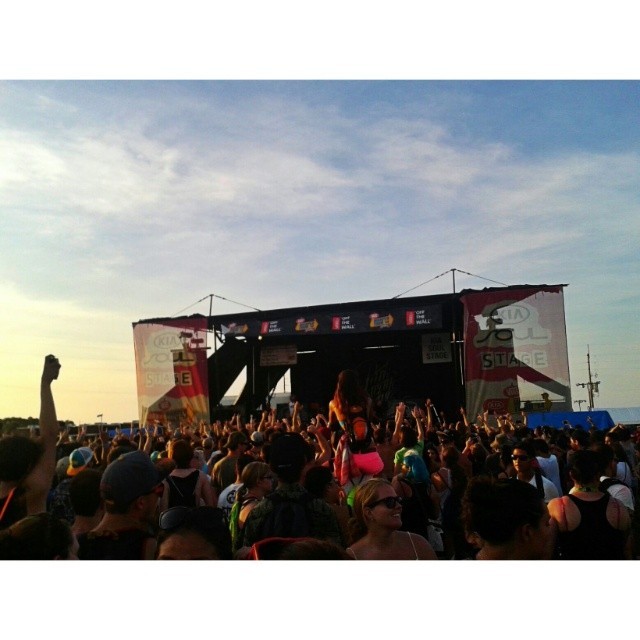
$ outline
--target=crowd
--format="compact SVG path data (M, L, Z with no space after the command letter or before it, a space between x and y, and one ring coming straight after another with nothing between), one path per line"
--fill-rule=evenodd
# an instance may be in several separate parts
M58 424L51 387L61 368L55 356L46 356L41 381L40 435L0 438L0 559L308 559L425 559L637 559L635 506L638 494L638 434L620 425L604 433L591 426L527 428L527 414L490 416L487 412L470 420L463 408L452 422L436 412L429 398L420 406L396 405L394 420L380 419L353 371L342 371L327 412L310 417L299 402L292 402L290 414L280 419L272 409L247 422L238 414L228 421L144 425L137 433L88 436L83 428L74 439Z

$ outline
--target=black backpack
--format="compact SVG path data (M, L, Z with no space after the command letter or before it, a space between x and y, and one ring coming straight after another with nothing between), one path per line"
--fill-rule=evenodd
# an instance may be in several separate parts
M299 498L289 498L276 491L264 498L274 505L261 525L259 539L274 537L296 538L307 537L311 535L311 519L308 507L314 496L307 492L303 493Z
M623 482L616 478L609 477L599 483L598 491L606 493L610 487L617 485L622 485L627 486Z
M346 424L346 430L348 437L349 448L352 453L365 453L370 451L373 438L373 430L367 419L361 414L347 416Z

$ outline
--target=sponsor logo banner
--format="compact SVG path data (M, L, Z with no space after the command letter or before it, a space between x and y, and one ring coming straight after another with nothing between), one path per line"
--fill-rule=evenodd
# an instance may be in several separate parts
M569 373L563 295L562 286L470 293L461 298L465 311L465 379L467 398L467 411L474 415L488 409L495 413L518 412L524 402L538 403L542 393L548 393L554 397L558 409L571 406Z
M209 409L207 363L207 318L185 318L173 320L163 320L158 323L134 323L134 337L139 413L140 425L144 424L151 417L165 421L186 419L192 421L209 420Z
M440 305L425 305L413 307L390 305L386 308L373 308L367 311L358 310L290 317L263 319L237 317L230 324L216 323L216 327L225 335L234 335L251 337L272 335L287 336L318 334L353 333L366 333L393 330L433 330L442 328L442 311Z

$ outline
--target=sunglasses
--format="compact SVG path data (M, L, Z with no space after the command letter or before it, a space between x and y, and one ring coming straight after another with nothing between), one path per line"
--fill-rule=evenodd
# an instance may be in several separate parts
M215 507L211 507L205 506L192 508L184 506L176 506L162 512L159 517L159 528L164 531L175 529L182 526L191 526L202 529L211 529L220 527L223 523L221 510Z
M525 455L511 455L511 459L515 461L527 461L530 459L529 456Z
M402 497L396 496L379 499L366 506L372 509L378 505L383 504L388 509L392 509L396 507L396 505L401 506L403 501Z

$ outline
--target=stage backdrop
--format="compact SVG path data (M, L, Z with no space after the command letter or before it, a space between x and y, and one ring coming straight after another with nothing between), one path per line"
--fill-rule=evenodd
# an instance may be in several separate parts
M169 419L177 424L184 419L191 421L209 420L209 409L207 363L207 317L192 317L162 320L155 322L140 322L133 325L136 365L139 415L140 425L156 419L166 424Z
M533 408L548 400L550 410L572 411L563 294L563 285L508 289L490 289L479 292L462 292L461 300L464 308L465 375L467 412L474 417L485 410L498 414L519 412L524 403Z

